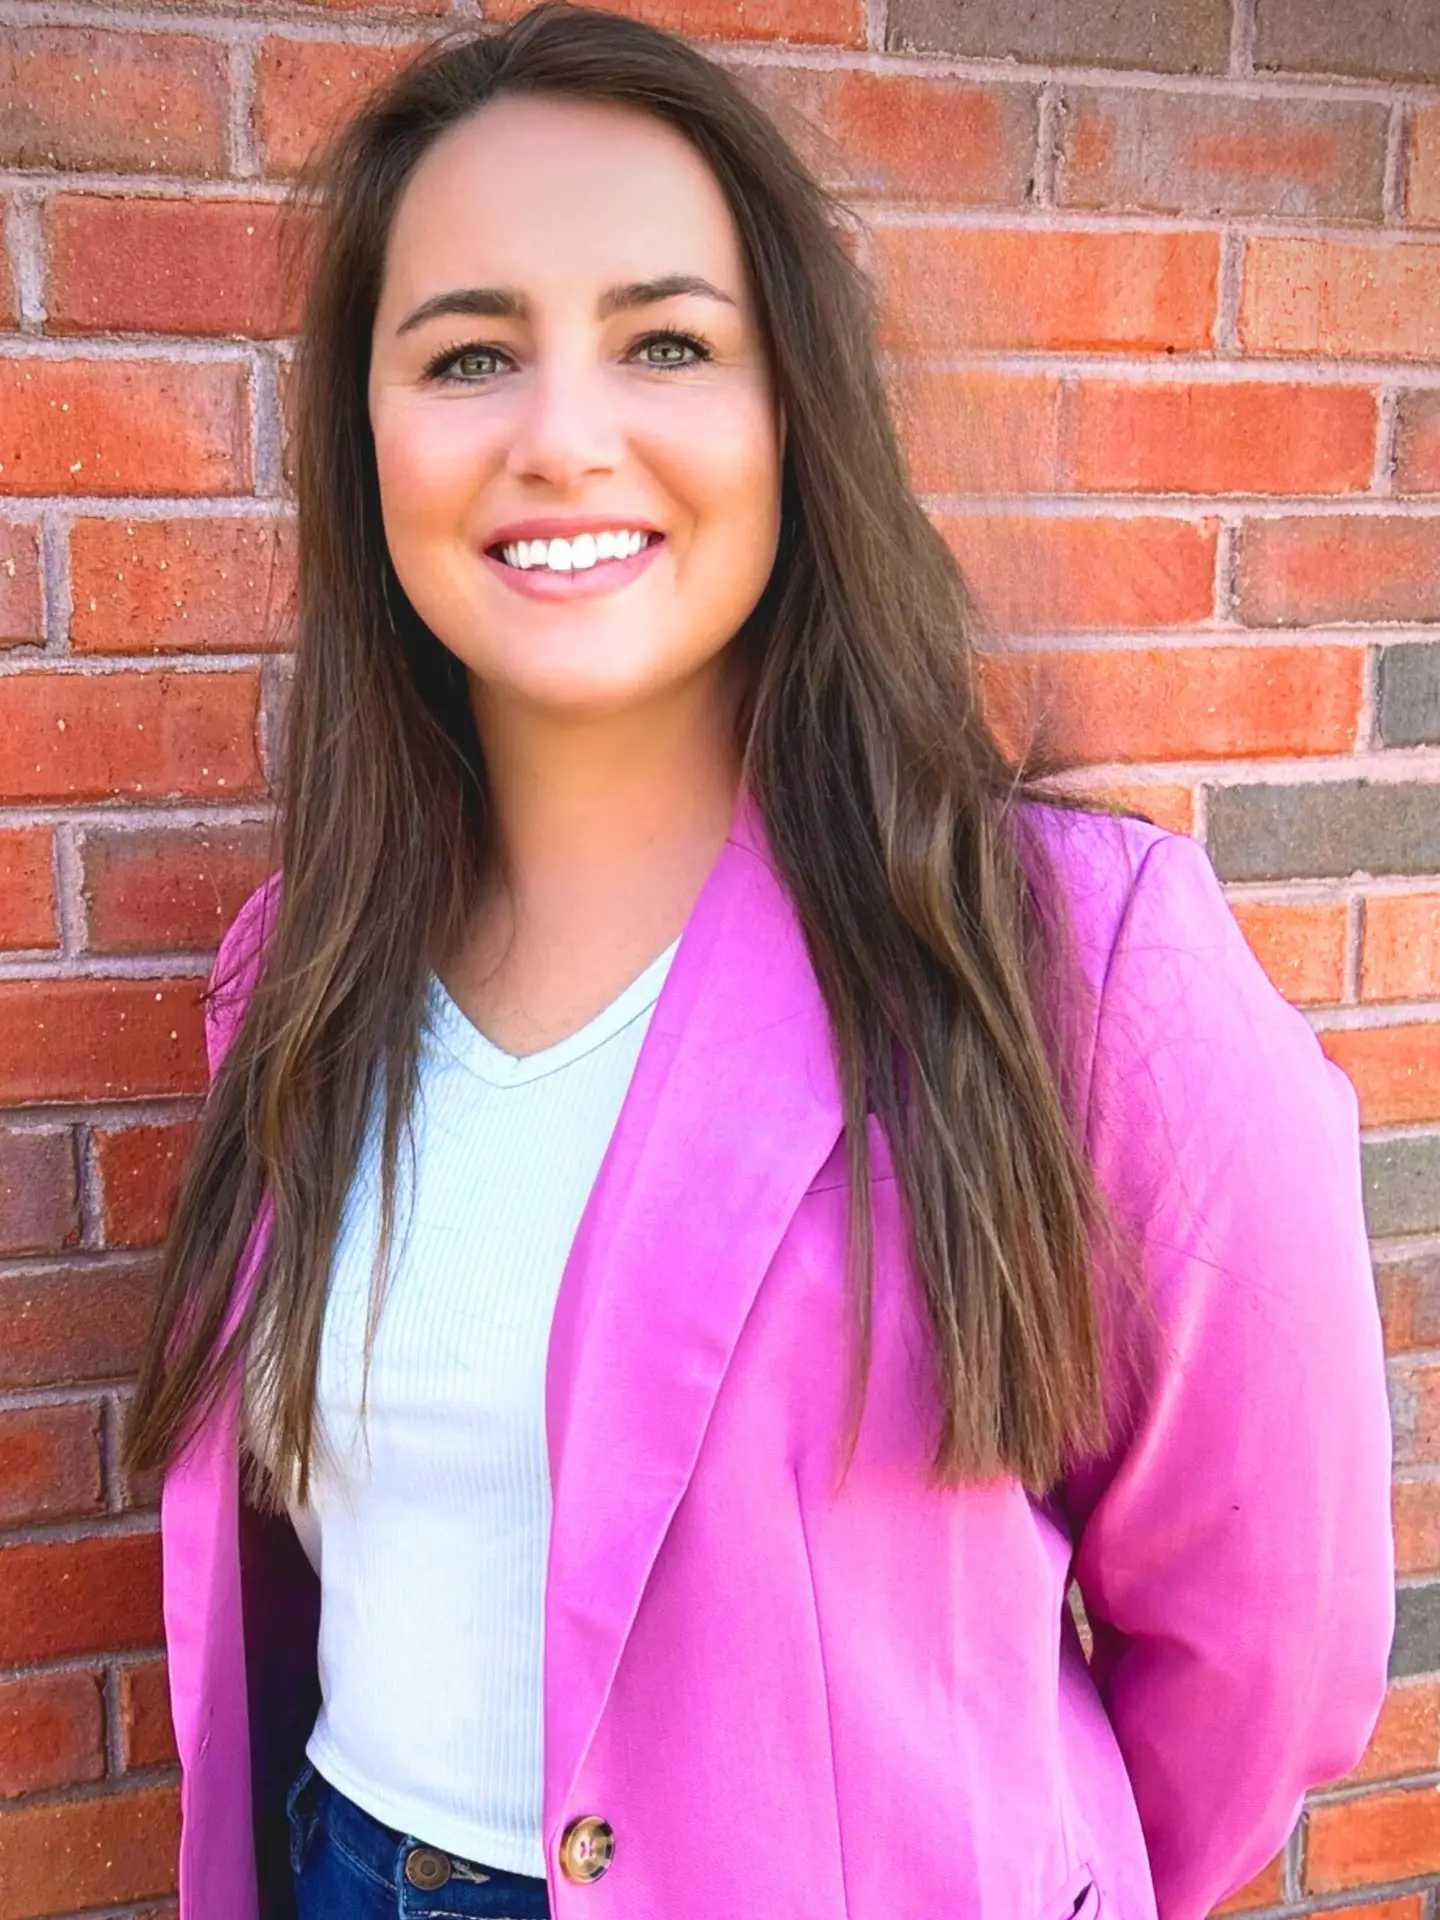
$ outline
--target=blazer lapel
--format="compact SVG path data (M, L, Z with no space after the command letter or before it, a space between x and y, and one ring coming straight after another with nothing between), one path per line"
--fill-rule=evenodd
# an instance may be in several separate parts
M827 1015L794 909L771 862L755 802L742 795L728 839L697 901L655 1008L626 1099L564 1272L552 1325L547 1372L547 1416L553 1500L545 1615L546 1845L552 1848L652 1565L693 1470L710 1412L756 1291L805 1191L841 1136L842 1116Z

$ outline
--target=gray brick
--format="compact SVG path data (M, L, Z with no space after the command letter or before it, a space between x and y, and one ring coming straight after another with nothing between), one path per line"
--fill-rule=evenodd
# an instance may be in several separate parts
M1440 1583L1427 1583L1417 1586L1400 1588L1397 1592L1397 1618L1389 1665L1390 1679L1400 1679L1440 1672Z
M1176 95L1146 89L1067 89L1060 118L1061 141L1056 186L1057 204L1081 208L1378 220L1382 217L1387 113L1381 104L1279 100L1262 102L1221 95Z
M1057 61L1173 72L1225 72L1229 58L1230 0L1169 0L1162 7L1153 0L891 0L886 43L893 50L934 50L972 56L1040 62Z
M1380 659L1379 723L1381 736L1386 745L1403 746L1440 743L1440 642L1396 645L1383 650Z
M70 1129L24 1130L0 1129L0 1250L10 1253L58 1251L78 1241L80 1230L75 1149Z
M1440 1133L1427 1132L1384 1140L1365 1141L1362 1148L1364 1198L1369 1232L1375 1238L1440 1231Z
M1345 876L1358 873L1425 874L1440 871L1440 785L1356 780L1298 785L1244 785L1216 789L1210 796L1208 850L1219 876L1226 881Z
M1258 68L1428 81L1440 71L1440 9L1435 0L1370 0L1364 7L1328 0L1257 0L1255 61Z

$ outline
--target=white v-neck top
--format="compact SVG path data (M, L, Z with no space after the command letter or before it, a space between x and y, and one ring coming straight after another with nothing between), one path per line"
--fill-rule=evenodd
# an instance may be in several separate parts
M397 1168L396 1245L368 1383L368 1464L356 1431L371 1260L378 1240L378 1102L338 1239L322 1339L317 1410L337 1465L319 1464L310 1507L290 1512L322 1585L319 1666L323 1703L306 1752L326 1778L381 1821L447 1851L507 1870L541 1876L543 1595L551 1509L544 1407L545 1364L552 1313L565 1260L611 1134L677 941L598 1016L563 1041L525 1058L507 1055L479 1032L432 973L416 1105L414 1211L405 1235L411 1187L403 1134Z

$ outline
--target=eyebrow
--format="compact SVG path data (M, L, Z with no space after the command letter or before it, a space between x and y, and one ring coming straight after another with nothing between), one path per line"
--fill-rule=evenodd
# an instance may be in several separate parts
M531 303L519 290L506 287L474 287L447 291L428 298L407 315L395 331L402 336L438 316L455 315L525 321L531 316ZM733 297L700 276L678 273L650 280L618 284L603 291L597 304L597 315L602 320L622 311L653 304L681 295L696 295L734 307L738 304Z

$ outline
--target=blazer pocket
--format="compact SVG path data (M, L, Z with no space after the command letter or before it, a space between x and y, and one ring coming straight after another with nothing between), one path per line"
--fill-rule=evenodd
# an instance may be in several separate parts
M1082 1862L1062 1888L1035 1916L1035 1920L1099 1920L1102 1910L1098 1888L1089 1865Z

